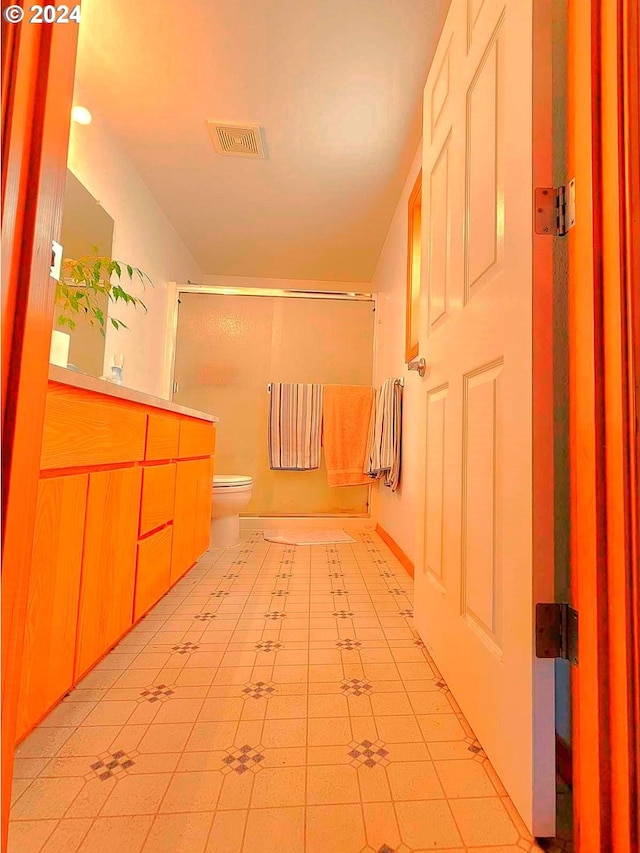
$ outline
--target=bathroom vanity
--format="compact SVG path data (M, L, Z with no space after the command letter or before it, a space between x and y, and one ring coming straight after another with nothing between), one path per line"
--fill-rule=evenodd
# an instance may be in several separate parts
M217 417L61 368L51 367L47 394L33 552L30 577L18 722L18 740L22 739L65 694L132 628L172 585L176 583L209 547L213 466Z

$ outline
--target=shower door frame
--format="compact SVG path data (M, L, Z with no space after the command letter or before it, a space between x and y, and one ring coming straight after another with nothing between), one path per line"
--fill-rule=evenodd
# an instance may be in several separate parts
M181 293L194 293L229 296L248 296L317 299L330 299L336 301L356 301L373 303L375 316L373 331L372 360L372 387L376 387L377 358L379 337L378 330L378 294L369 292L241 287L202 284L189 282L185 284L168 282L168 303L162 388L163 397L172 401L175 384L175 367L177 344L179 299ZM257 516L247 516L247 518L300 518L313 519L336 518L361 521L374 518L373 504L373 494L372 483L367 485L367 512L348 515L340 513L299 513L261 514Z

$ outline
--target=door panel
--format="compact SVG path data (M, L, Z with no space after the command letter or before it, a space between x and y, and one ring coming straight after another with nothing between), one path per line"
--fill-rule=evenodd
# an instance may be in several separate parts
M534 462L552 453L553 432L547 428L553 399L540 393L533 407L539 342L533 333L534 307L539 301L534 284L534 262L548 290L552 272L548 250L537 251L532 220L533 185L551 185L550 137L535 138L537 123L551 114L551 87L539 84L534 100L534 64L543 81L550 80L549 62L532 49L551 7L528 0L453 0L424 92L423 175L423 243L431 248L423 273L420 350L431 369L423 386L425 493L418 540L424 548L415 577L415 614L417 626L453 693L530 830L539 835L554 835L555 808L553 663L535 659L533 615L536 600L553 600L553 562L537 558L538 539L553 541L552 520L537 508L553 504L553 476L534 486ZM535 321L551 326L551 316L541 311Z
M132 623L133 613L136 553L141 489L141 468L131 468L90 474L86 518L75 676L80 677L121 637Z
M502 529L503 513L498 511L498 484L504 461L501 444L496 429L504 415L499 406L499 380L501 365L463 377L463 467L462 486L463 508L461 582L461 612L494 646L497 653L500 649L500 635L502 579L501 553L497 542L505 535Z
M432 332L446 315L449 307L449 292L451 221L449 151L450 136L447 137L430 175L429 209L428 226L429 230L427 275L429 327Z
M499 186L499 176L502 177L502 134L499 120L502 107L504 80L504 65L499 60L502 17L490 37L489 43L467 90L466 143L467 156L465 162L466 199L465 224L465 301L469 300L477 287L497 263L502 224L499 217L499 198L503 196L503 188Z
M432 139L439 124L449 93L450 63L450 52L448 48L444 52L440 62L439 69L433 82L431 93L431 108L430 112L431 134Z
M447 397L448 387L431 390L427 396L427 425L426 478L430 485L426 498L425 531L425 570L443 586L445 582L444 559L444 542L445 494L446 482L444 474L444 461L446 434L445 430Z
M30 574L17 734L17 739L24 737L53 705L69 690L73 682L80 583L88 478L87 474L40 480L36 513L38 521L35 530Z

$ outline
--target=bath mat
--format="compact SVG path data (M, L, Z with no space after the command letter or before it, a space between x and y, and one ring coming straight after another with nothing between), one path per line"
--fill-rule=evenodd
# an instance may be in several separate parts
M352 543L357 541L343 530L321 529L307 529L297 530L275 529L265 529L263 535L265 540L280 544L303 545L345 543Z

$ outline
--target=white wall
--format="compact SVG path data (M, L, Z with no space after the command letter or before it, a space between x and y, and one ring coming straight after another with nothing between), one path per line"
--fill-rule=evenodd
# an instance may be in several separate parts
M418 407L420 403L420 379L416 372L407 372L405 360L405 340L407 268L408 201L421 165L421 143L413 161L374 273L371 289L379 294L378 347L374 374L376 386L391 377L405 377L403 399L403 440L401 484L397 492L393 493L387 488L379 484L373 489L376 493L373 503L375 519L392 537L412 561L417 560L415 512L423 478L418 465L419 456Z
M68 161L69 168L114 220L113 257L139 268L149 275L154 285L143 290L140 284L131 286L127 279L122 281L125 290L141 297L147 306L148 313L119 305L112 308L113 317L124 320L130 330L108 328L105 343L105 374L109 376L113 353L123 353L125 358L123 375L126 386L162 397L162 384L167 306L167 282L202 278L202 271L111 132L107 124L94 114L92 123L85 127L72 122ZM75 103L86 104L76 92Z

